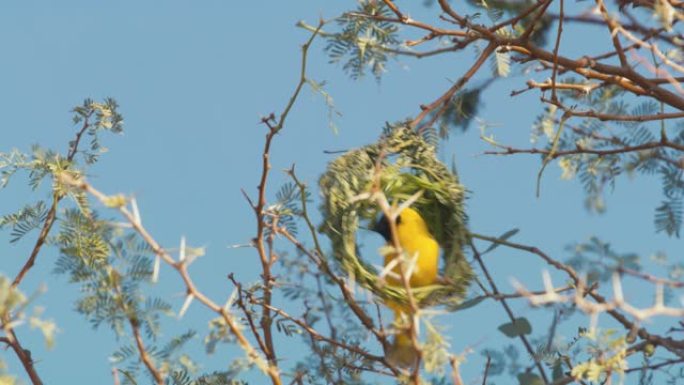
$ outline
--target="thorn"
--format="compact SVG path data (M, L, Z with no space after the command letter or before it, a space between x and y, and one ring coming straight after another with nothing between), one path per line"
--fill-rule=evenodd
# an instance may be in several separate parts
M156 255L155 258L153 267L153 271L151 279L152 283L156 283L158 282L160 266L160 261L161 259L159 255Z
M349 202L352 203L357 203L355 202L366 200L370 198L371 196L371 194L367 192L366 192L359 194L350 198Z
M244 248L253 247L253 244L255 243L251 242L253 243L241 244L228 245L227 248L230 249Z
M356 294L356 282L355 273L352 271L351 270L347 279L347 285L349 289L351 294L354 295Z
M614 273L612 277L613 288L615 300L616 304L620 304L624 303L624 297L622 288L619 274L618 273Z
M183 305L179 312L178 317L181 318L182 318L187 311L194 298L194 295L192 294L188 294Z
M224 306L223 309L227 314L235 301L238 295L238 291L236 287L231 293Z
M131 202L131 206L133 213L134 219L137 225L141 225L141 219L139 209L137 204L137 200L133 197L130 201Z
M179 260L181 262L183 262L185 260L186 254L186 240L184 236L182 236L180 241Z
M400 257L396 256L389 261L380 272L381 273L377 276L382 279L383 279L387 276L391 276L389 277L395 279L400 279L400 278L397 274L392 271L400 262Z
M664 287L662 283L657 283L656 286L655 302L655 306L658 310L664 306Z
M405 271L405 275L410 281L410 279L417 267L417 260L419 255L419 251L413 254L415 255L410 256L410 257L409 261L405 260L403 262L403 267ZM408 261L408 266L407 267L407 263Z
M410 197L397 208L397 215L417 201L424 193L424 190L420 190L414 194Z
M543 270L542 275L543 282L546 293L550 295L555 292L551 278L550 274L549 274L548 270Z
M291 167L289 169L285 169L285 172L290 176L294 176L295 172L295 164L293 163Z
M599 312L592 312L590 316L590 326L589 330L591 338L595 338L597 329Z

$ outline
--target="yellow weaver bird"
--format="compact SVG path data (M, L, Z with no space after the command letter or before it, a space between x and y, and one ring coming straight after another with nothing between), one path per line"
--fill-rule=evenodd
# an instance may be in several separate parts
M397 239L403 251L410 261L415 258L415 264L411 270L409 280L409 287L418 287L430 285L436 283L438 278L439 252L439 245L431 233L424 219L416 210L409 207L404 209L397 218L395 225ZM416 360L416 352L411 339L411 332L407 330L396 335L392 345L385 353L388 361L396 365L406 367L412 366ZM387 281L390 285L404 287L401 279L396 277L401 275L401 262L392 262L397 257L396 253L389 253L384 256L384 265L395 264L391 274L387 277ZM389 245L393 243L390 223L384 214L373 229L383 236ZM405 306L401 306L395 303L387 303L387 306L393 310L395 315L395 322L400 321L404 315L409 313L409 309Z

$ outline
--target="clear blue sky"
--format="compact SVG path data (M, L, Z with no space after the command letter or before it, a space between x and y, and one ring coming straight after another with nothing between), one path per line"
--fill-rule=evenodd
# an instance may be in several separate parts
M300 18L314 25L319 17L328 18L354 6L354 1L167 1L163 2L62 0L58 1L7 1L0 9L0 85L0 152L14 147L27 151L33 143L63 151L73 134L69 110L86 98L115 97L125 118L125 135L105 137L103 143L111 150L92 171L91 182L103 191L131 193L137 197L145 225L163 245L173 248L184 234L191 245L206 246L209 253L193 266L192 273L207 293L223 299L232 289L225 277L230 271L246 283L257 278L257 254L250 249L227 249L229 245L248 242L255 232L254 218L239 189L255 193L265 130L259 123L260 117L282 109L297 80L301 45L309 35L294 25ZM472 192L467 205L473 231L496 235L515 227L522 229L516 240L535 245L562 259L564 245L596 235L613 244L617 250L638 252L646 256L659 250L681 254L681 242L653 233L652 215L659 198L659 182L650 179L622 180L608 200L608 215L591 215L583 209L583 193L577 182L560 181L557 166L546 172L541 199L534 196L535 180L540 161L535 157L498 158L478 155L487 148L474 129L454 136L440 151L447 162L455 153L462 181ZM440 95L472 59L473 51L432 59L394 61L380 84L370 77L354 83L335 65L330 65L319 40L311 50L310 78L325 82L343 116L336 119L339 134L329 129L327 111L321 97L305 89L282 133L274 140L272 186L277 187L286 178L278 171L296 163L299 176L313 187L331 157L322 150L345 149L375 141L384 122L400 120L418 113L418 106ZM109 356L116 346L111 330L93 330L83 318L72 310L78 289L50 272L57 254L53 248L41 253L38 265L21 286L29 294L45 282L49 291L36 301L60 327L55 349L45 351L38 333L22 326L18 332L37 360L37 369L47 383L102 384L111 383ZM525 78L515 78L488 89L480 118L500 125L492 132L501 141L522 145L529 143L530 126L539 111L538 95L530 92L511 100L507 93L524 85ZM455 352L472 345L478 350L503 343L495 327L506 320L498 303L487 303L474 310L439 318L449 329ZM540 287L543 265L531 256L500 250L489 258L489 266L503 290L510 291L509 276ZM3 252L0 258L0 272L13 277L27 256L32 237L17 245L7 246L8 234L2 234ZM20 178L10 188L0 192L0 212L7 213L28 201ZM193 326L202 332L210 315L195 303L185 318L171 326L174 331ZM163 270L161 290L169 294L177 310L184 300L179 280L168 270ZM215 358L194 357L208 370L223 369L236 350L225 347ZM483 368L477 352L463 365L464 377L474 379ZM2 351L11 372L26 378L10 351ZM513 306L520 315L540 315L521 302ZM417 7L412 16L434 20L430 10ZM299 350L281 353L295 361ZM192 351L201 351L198 337ZM548 326L540 318L539 330Z

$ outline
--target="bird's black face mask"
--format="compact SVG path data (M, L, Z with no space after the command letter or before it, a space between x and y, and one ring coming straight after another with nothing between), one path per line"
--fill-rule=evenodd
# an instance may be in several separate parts
M383 237L387 242L391 242L391 229L389 223L389 221L385 215L382 216L375 224L372 230L378 233L383 236ZM401 222L401 217L399 216L396 221L396 223L398 226Z

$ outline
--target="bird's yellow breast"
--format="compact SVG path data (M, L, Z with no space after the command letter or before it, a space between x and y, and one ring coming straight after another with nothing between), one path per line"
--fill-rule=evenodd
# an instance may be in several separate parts
M430 232L423 218L414 210L410 208L406 208L402 212L396 225L397 235L400 245L405 253L409 260L416 258L416 264L412 272L409 282L411 287L417 287L429 285L436 282L438 273L439 255L439 245ZM389 254L384 257L385 267L395 258L395 254ZM388 278L388 282L393 285L402 285L399 280L392 278ZM400 268L398 264L393 270L396 275L400 275Z

